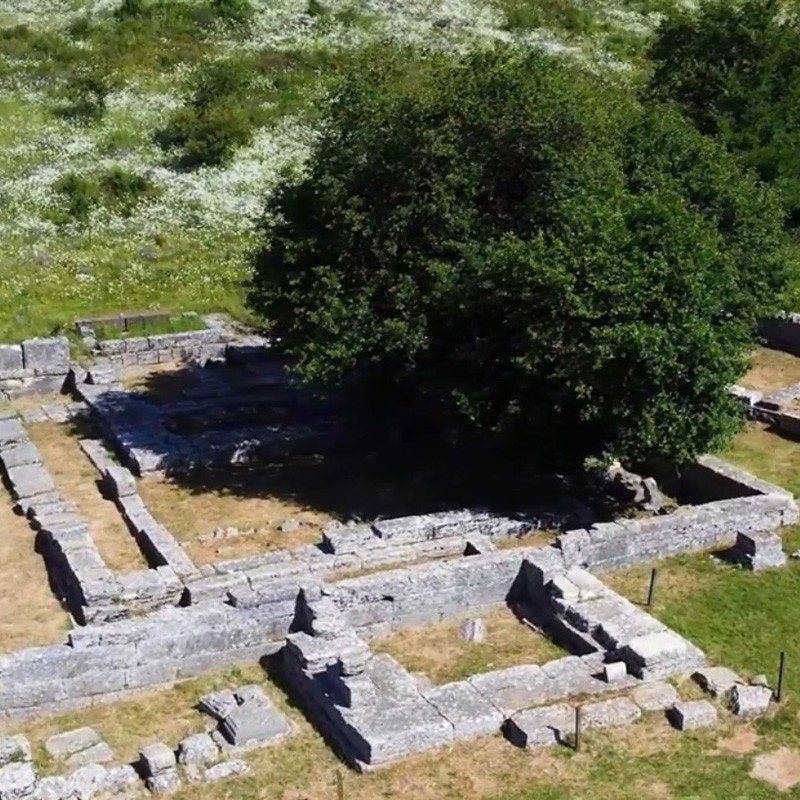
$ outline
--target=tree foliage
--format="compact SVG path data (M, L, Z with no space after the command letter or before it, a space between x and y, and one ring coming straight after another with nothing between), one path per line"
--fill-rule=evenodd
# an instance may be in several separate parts
M745 0L736 4L725 0L715 0L700 5L697 11L676 17L662 26L651 53L655 66L649 90L654 96L675 101L684 109L702 132L718 136L729 150L736 153L766 181L773 183L783 198L792 226L800 226L800 26L798 19L800 4L793 0Z
M678 112L656 103L639 103L626 93L546 56L503 49L461 57L430 53L421 60L409 52L371 53L345 78L336 93L304 179L286 182L270 203L264 222L265 245L258 258L250 302L270 323L300 373L308 379L338 381L356 371L380 382L399 405L425 408L438 419L531 439L547 459L573 464L588 455L611 453L631 462L657 453L682 460L723 442L739 421L725 388L740 376L756 319L778 308L791 266L777 200L715 142L698 134Z

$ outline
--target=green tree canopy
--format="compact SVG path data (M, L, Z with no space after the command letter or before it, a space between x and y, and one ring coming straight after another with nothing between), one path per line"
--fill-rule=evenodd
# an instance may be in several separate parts
M697 133L676 110L654 103L643 104L600 79L544 55L503 49L462 57L397 51L381 56L371 53L343 81L332 102L304 178L286 182L271 201L264 222L265 245L258 258L250 303L271 325L300 373L310 380L337 381L355 370L387 381L399 403L423 402L440 419L459 419L469 426L531 439L549 461L573 464L588 455L611 453L631 462L656 453L683 460L720 443L735 429L739 416L725 389L741 375L757 319L777 309L791 268L779 202L716 142Z
M728 149L736 153L765 180L775 185L783 199L793 226L800 226L800 25L798 19L800 4L795 0L746 0L732 3L728 0L714 0L700 5L697 11L685 13L662 26L651 53L655 66L649 89L654 96L678 102L702 132L718 136Z

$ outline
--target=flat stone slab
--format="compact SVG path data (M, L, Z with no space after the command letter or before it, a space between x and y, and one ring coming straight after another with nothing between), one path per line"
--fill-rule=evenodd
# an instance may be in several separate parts
M574 731L575 715L575 709L565 704L560 704L525 710L517 713L507 719L503 727L503 732L507 739L517 747L526 748L541 746L548 746L564 742L568 732Z
M46 740L45 749L49 756L57 759L64 758L102 743L100 736L96 731L88 727L81 728L57 734Z
M28 498L55 492L56 488L51 476L45 467L40 464L30 464L7 469L7 475L18 498Z
M227 778L246 774L250 770L249 766L246 762L239 760L231 760L212 766L203 773L204 782L215 782Z
M641 710L629 697L619 697L582 705L580 711L581 723L586 729L597 728L616 727L631 724L641 717Z
M740 676L730 669L726 667L708 667L698 670L692 675L692 679L702 688L714 697L719 697L728 695L735 685L745 683Z
M98 764L107 763L114 760L115 754L107 743L101 741L91 747L73 754L67 759L66 764L68 768L77 768L92 764Z
M768 709L773 696L772 690L767 687L755 685L751 686L735 685L731 690L730 694L731 710L739 717L748 718L758 716L765 713Z
M28 739L21 735L15 735L11 736L0 736L0 767L13 762L19 762L30 761L32 758L32 752Z
M461 681L434 688L424 692L425 699L435 707L453 726L455 739L468 739L498 733L503 722L503 715L467 681Z
M676 703L680 702L680 698L675 688L670 684L660 681L653 681L655 682L646 683L634 689L631 695L632 700L644 711L662 711L673 707Z
M228 742L235 747L246 747L254 745L265 745L281 740L290 734L291 728L287 720L273 707L259 703L246 703L232 710L225 718L220 725L220 731Z
M716 708L709 702L705 700L687 701L676 704L673 708L668 711L668 717L673 726L680 730L692 730L700 728L713 726L717 721L718 717Z

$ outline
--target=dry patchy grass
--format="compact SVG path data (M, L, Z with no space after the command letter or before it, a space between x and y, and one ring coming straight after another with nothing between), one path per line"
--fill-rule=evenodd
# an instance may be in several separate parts
M66 631L71 627L69 616L62 608L50 590L46 568L42 557L35 552L35 535L24 519L13 512L9 497L3 496L0 505L0 652L9 652L20 648L62 642Z
M373 643L373 651L391 654L411 672L422 672L437 685L463 679L473 674L525 664L541 664L567 654L562 649L518 620L508 608L501 608L481 616L486 626L486 639L484 643L465 642L460 635L460 627L469 615L439 623L397 631Z
M98 474L91 463L80 449L77 439L72 435L68 426L50 422L31 424L27 426L31 439L38 448L45 464L62 496L76 505L79 516L88 524L93 541L110 570L117 572L128 572L147 568L147 563L114 504L103 498L97 486Z
M256 491L250 496L236 495L209 489L200 494L173 481L155 478L146 478L139 481L140 495L156 519L168 528L183 545L192 559L199 565L221 560L248 556L276 549L283 549L320 541L322 526L333 518L329 515L315 511L291 500L270 496L259 496ZM231 538L202 542L198 537L210 535L214 529L230 527L253 532ZM295 519L302 524L296 532L282 533L277 526L286 519ZM258 483L258 473L254 470L253 481Z
M759 348L751 355L750 369L738 383L749 389L761 391L774 391L800 382L800 357L795 356L781 351L764 348Z

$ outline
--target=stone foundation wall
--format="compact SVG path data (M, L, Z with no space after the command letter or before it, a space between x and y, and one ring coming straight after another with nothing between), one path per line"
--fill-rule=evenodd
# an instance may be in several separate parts
M759 333L769 347L800 355L800 313L789 313L780 318L761 321L759 328Z

